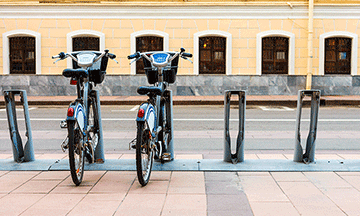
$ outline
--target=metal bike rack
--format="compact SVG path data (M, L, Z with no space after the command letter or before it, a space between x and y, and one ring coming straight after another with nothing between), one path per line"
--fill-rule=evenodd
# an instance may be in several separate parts
M225 119L224 142L224 161L226 162L230 162L235 163L244 161L244 140L245 120L246 98L246 92L244 91L225 91ZM239 124L237 141L236 146L236 150L235 154L232 154L231 147L231 141L229 128L230 114L230 106L231 96L235 94L239 96Z
M91 93L95 99L96 100L98 117L99 119L98 123L99 125L99 141L96 147L94 154L94 161L97 163L104 163L105 161L104 151L103 136L102 124L101 117L100 99L98 90L92 90Z
M174 146L173 142L174 138L173 124L173 103L172 90L167 90L164 92L164 96L168 98L169 103L166 103L166 109L167 113L166 118L167 123L169 123L171 129L170 140L169 144L167 148L167 152L165 152L170 154L170 160L174 160Z
M297 109L296 130L295 144L294 161L299 162L309 163L314 162L315 154L315 145L317 129L318 117L319 110L320 104L320 94L321 96L320 90L300 90L298 93ZM303 153L303 149L301 145L301 136L300 132L301 116L304 96L311 96L311 105L310 124L309 133L307 139L305 153Z
M12 143L14 161L19 162L25 162L34 161L35 159L33 147L32 136L30 121L29 111L27 98L27 94L25 90L5 90L4 95L6 106L7 115L9 127L10 136ZM25 145L23 149L22 140L19 131L17 121L16 112L15 95L20 95L20 101L22 104L24 112L26 131L27 140Z

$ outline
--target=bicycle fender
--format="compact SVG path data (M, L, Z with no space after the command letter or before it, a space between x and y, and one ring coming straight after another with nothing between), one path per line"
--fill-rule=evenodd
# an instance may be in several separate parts
M73 116L67 116L66 122L67 121L77 121L79 126L83 133L84 129L85 123L85 111L82 105L83 104L77 103L76 104L72 104L68 107L71 108L73 108L74 112Z
M151 130L151 132L153 132L155 127L156 127L156 113L155 109L153 105L148 103L143 103L139 108L139 110L142 109L144 110L144 114L142 118L141 119L138 115L136 121L138 122L142 122L146 121L147 122L149 127Z

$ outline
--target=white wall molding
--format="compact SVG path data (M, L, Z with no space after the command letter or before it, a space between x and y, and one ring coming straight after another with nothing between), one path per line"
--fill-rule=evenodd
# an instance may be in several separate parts
M289 42L288 61L288 74L291 75L295 75L295 34L294 34L290 32L278 30L271 30L269 31L265 31L257 34L256 43L256 75L261 75L262 73L262 38L267 37L278 36L285 37L289 38Z
M358 51L358 35L356 34L344 31L335 31L326 33L320 35L319 42L319 75L324 75L325 73L325 64L325 39L335 37L341 37L348 38L352 39L351 56L351 75L357 75L357 63L358 57L357 59Z
M164 51L169 51L169 34L165 32L154 30L141 30L143 31L138 31L131 34L130 37L130 54L132 54L136 52L136 39L137 37L148 36L153 36L162 37L163 39L163 47ZM134 64L131 64L131 75L135 75L136 73L136 63L132 63Z
M9 31L4 33L3 34L3 74L10 74L10 49L9 38L13 37L24 36L30 36L35 37L35 66L36 74L41 74L41 35L40 33L29 30L24 29L20 29L18 30Z
M105 35L104 33L92 30L89 30L83 29L81 30L73 31L68 33L67 36L67 52L69 53L73 51L72 39L78 37L98 37L99 39L99 46L100 50L98 51L104 51L106 47L105 46ZM67 66L68 68L72 68L72 62L71 58L68 58L67 61Z
M194 68L193 66L194 75L199 75L199 39L200 37L211 36L225 37L226 39L226 75L231 75L232 73L232 36L230 33L222 31L216 30L208 30L204 31L198 32L194 34L194 51L193 55L194 63L193 62Z

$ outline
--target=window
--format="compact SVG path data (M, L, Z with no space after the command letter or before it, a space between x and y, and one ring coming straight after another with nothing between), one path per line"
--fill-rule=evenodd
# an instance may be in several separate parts
M222 37L210 36L208 37L200 37L199 40L199 74L225 74L226 72L226 65L225 61L226 57L226 38Z
M262 39L262 74L288 74L288 65L289 65L288 61L289 39L285 37L265 37L263 38Z
M99 38L97 37L74 37L72 42L73 44L73 51L78 51L87 50L98 51L100 50L99 43Z
M137 37L136 40L136 52L159 51L163 51L163 39L162 37L152 36L143 36L141 37ZM136 74L145 74L144 66L143 61L137 61L136 64Z
M23 36L25 37L13 37L9 38L10 52L10 74L35 74L36 72L35 55L35 37L27 37Z
M351 68L351 55L352 39L348 38L343 38L338 37L334 38L329 38L325 39L325 74L350 74Z

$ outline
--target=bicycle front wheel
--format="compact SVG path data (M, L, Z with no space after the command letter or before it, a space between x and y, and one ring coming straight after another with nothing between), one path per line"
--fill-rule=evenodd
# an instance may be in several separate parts
M147 185L148 181L149 181L152 168L153 161L154 155L153 151L151 147L150 134L151 133L149 128L146 122L138 122L137 127L137 132L136 153L136 159L137 175L139 183L143 186Z
M78 121L71 121L69 122L68 123L68 130L69 142L68 140L69 148L69 160L71 176L73 181L76 186L80 185L82 181L84 170L84 138L80 128L77 122Z

